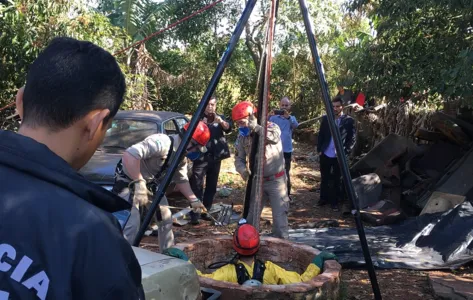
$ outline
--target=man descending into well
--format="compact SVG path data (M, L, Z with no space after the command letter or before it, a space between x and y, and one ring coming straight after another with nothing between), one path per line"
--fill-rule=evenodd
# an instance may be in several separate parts
M278 126L271 122L266 123L267 131L264 162L263 195L262 209L265 201L269 200L272 211L272 216L273 220L272 231L273 236L286 239L288 238L288 221L289 199L287 192L287 182L284 164L284 158L281 140L281 132ZM254 114L255 110L252 102L243 101L234 106L232 113L232 118L239 129L239 133L235 145L235 166L236 170L245 181L249 178L250 172L247 164L251 150L252 138L254 134L264 135L264 128L257 124L257 120ZM256 216L250 206L250 211L247 218L249 223L253 224L254 218L260 218L261 210ZM255 199L253 194L250 199Z
M245 286L259 287L263 284L268 285L281 285L305 282L311 280L322 272L324 267L325 261L338 259L334 254L327 252L321 252L314 257L302 274L292 271L287 270L280 266L270 261L264 261L258 258L258 252L260 248L260 236L256 228L249 224L240 224L233 234L233 241L232 245L236 254L233 259L210 274L204 274L197 270L198 275L204 277L216 280L239 284ZM177 248L168 248L164 254L191 262L183 251Z

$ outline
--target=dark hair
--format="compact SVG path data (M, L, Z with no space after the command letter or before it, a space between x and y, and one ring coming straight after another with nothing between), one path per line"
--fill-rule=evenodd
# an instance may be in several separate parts
M110 115L103 121L107 122L115 116L124 99L124 94L126 89L124 76L114 57L108 52L93 43L66 37L54 38L50 43L31 65L27 77L23 98L23 114L22 123L33 127L42 126L54 131L67 128L90 112L97 109L110 109Z
M343 106L343 101L341 97L339 96L337 96L332 99L332 103L336 102L340 102Z

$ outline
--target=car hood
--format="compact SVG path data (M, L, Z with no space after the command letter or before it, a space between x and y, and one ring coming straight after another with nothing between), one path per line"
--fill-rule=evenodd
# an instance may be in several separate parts
M122 156L122 153L112 153L100 151L96 151L87 164L79 171L85 178L97 184L103 185L107 184L113 185L114 181L114 175L116 166Z

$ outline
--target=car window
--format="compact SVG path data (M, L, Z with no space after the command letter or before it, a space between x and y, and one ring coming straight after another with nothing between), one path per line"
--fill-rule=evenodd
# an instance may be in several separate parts
M179 133L178 129L172 119L163 123L164 132L169 135L170 134L175 134Z
M111 126L107 131L104 140L100 148L121 148L125 149L143 140L150 135L157 133L157 124L153 122L146 121L132 120L120 120L114 119Z
M176 118L175 120L179 129L180 130L182 131L184 126L187 122L187 120L183 118Z

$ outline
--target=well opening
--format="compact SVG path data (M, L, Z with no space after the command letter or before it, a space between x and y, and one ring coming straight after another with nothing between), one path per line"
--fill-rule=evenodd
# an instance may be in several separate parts
M264 285L260 288L243 287L237 284L213 280L208 278L199 277L201 286L219 290L222 294L221 299L333 299L337 299L339 288L341 266L335 261L327 261L324 266L324 271L313 279L305 282L287 285ZM262 237L260 250L258 252L257 257L264 261L268 260L273 262L287 270L303 273L314 257L319 251L309 246L275 238L267 237ZM184 251L195 266L198 269L204 273L210 273L216 270L207 268L211 264L220 261L227 261L231 259L235 253L232 248L232 238L228 236L223 236L210 239L202 239L194 241L190 243L182 243L175 246Z

